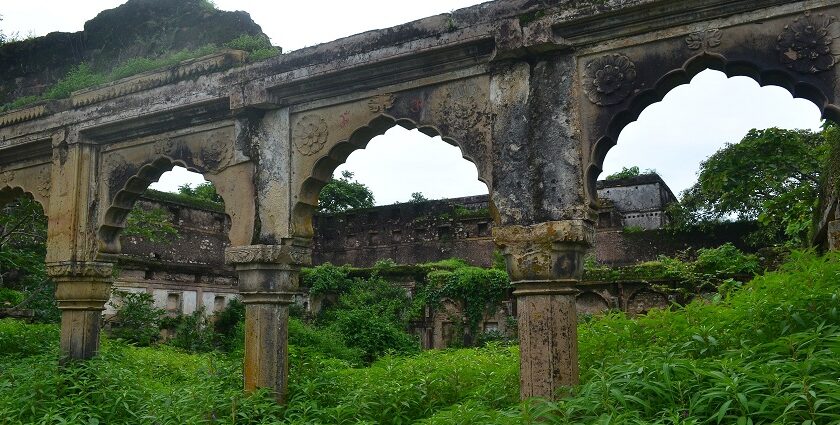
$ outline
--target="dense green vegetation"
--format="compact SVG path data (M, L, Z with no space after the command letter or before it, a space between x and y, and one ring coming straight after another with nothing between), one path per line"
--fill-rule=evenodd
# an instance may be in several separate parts
M337 179L333 177L322 189L319 195L318 206L318 212L325 213L337 213L353 209L373 207L375 202L373 193L367 186L353 179L354 174L349 171L343 171L341 177Z
M754 244L766 246L774 243L801 246L809 242L809 233L822 182L822 172L830 167L829 162L830 142L839 136L836 126L827 122L822 131L817 133L805 130L786 130L775 128L763 130L751 130L739 143L729 144L701 163L698 182L684 192L680 204L672 207L671 213L677 226L698 226L734 218L741 220L756 220L761 228L751 236Z
M670 424L733 423L826 424L840 421L840 262L838 253L823 258L810 253L796 253L780 271L764 274L742 288L709 301L700 300L673 312L656 310L634 320L617 313L579 324L582 381L566 400L518 402L517 348L492 346L484 348L437 351L380 359L367 367L358 367L334 354L340 343L323 332L293 320L291 328L291 372L288 406L277 406L266 393L241 395L241 352L192 354L168 347L137 348L106 339L101 356L92 362L59 369L56 362L57 327L53 325L28 325L12 320L0 320L0 416L8 423L174 423L406 424L509 424L532 423L565 424Z

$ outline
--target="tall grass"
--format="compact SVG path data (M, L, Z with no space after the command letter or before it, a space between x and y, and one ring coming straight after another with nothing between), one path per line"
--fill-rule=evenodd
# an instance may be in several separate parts
M58 369L55 327L24 325L6 319L0 323L0 423L114 423L169 424L181 423L394 424L771 424L840 424L840 255L821 257L801 252L779 271L767 274L729 295L695 302L675 311L655 311L634 320L616 313L579 325L582 384L570 389L572 396L555 402L534 400L518 403L518 353L516 347L431 351L405 357L387 357L365 368L352 367L349 361L333 358L313 346L292 348L288 406L277 406L266 392L247 397L241 393L241 354L229 356L216 353L189 355L171 348L135 348L111 341L106 342L101 356L89 363Z

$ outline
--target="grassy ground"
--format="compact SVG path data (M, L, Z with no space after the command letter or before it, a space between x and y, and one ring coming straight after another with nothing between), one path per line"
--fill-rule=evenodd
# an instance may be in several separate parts
M517 424L521 423L574 424L770 424L840 424L840 256L822 257L797 253L786 266L728 294L674 311L656 311L634 321L617 313L583 323L579 327L582 384L570 390L573 396L557 402L518 401L517 348L505 347L425 352L411 357L386 357L365 368L352 368L343 361L327 357L310 347L292 347L289 405L277 407L265 393L247 397L241 393L241 353L189 355L170 348L135 348L116 341L105 341L101 356L89 363L59 371L56 361L57 328L50 325L27 325L9 320L0 321L0 424L119 423L175 424L214 423L367 424Z

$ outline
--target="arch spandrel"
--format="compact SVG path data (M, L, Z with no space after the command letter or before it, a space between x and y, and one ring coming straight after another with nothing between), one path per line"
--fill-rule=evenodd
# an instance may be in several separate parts
M12 201L20 196L26 194L31 195L33 199L39 203L47 216L49 213L49 206L50 192L52 184L51 179L51 163L18 168L0 168L0 206Z
M119 234L134 203L150 185L177 165L201 174L214 185L218 193L225 201L226 212L231 218L230 242L235 246L250 244L253 235L255 206L254 165L241 149L235 143L235 128L232 124L214 127L194 129L186 134L173 134L148 138L110 146L102 153L100 164L101 183L98 188L98 197L103 205L98 214L100 251L107 253L120 253Z
M637 118L646 107L662 100L671 89L689 82L697 74L706 69L720 70L729 76L748 76L762 85L776 85L788 90L794 97L807 99L817 106L825 118L838 119L840 115L836 100L840 94L837 63L840 59L840 8L835 6L791 13L764 20L758 25L737 18L706 22L703 28L687 27L671 30L666 36L653 40L626 40L621 48L588 52L578 58L578 93L584 142L585 183L590 202L595 202L595 183L609 149L615 145L622 130ZM809 32L808 27L816 28L815 32Z
M364 148L370 140L396 125L411 129L415 128L429 136L441 136L446 142L459 147L463 157L475 164L481 181L492 187L491 132L491 118L489 108L489 77L481 76L407 91L377 94L361 100L293 114L290 118L290 130L292 157L292 228L294 235L307 237L313 234L311 219L316 207L320 190L330 179L335 169L344 162L353 151Z

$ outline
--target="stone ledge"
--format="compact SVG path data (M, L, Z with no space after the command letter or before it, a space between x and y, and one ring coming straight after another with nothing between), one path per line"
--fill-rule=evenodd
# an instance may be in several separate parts
M219 70L244 63L247 57L247 52L228 49L209 55L185 61L167 69L150 71L102 85L73 92L71 96L73 107L81 107L141 91L169 84L179 80Z

